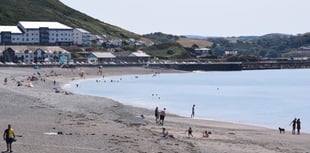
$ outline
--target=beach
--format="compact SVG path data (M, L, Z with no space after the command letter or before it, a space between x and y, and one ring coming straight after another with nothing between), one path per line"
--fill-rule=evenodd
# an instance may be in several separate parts
M86 95L79 95L64 91L61 87L72 80L102 77L98 72L98 68L94 67L78 67L73 69L52 67L54 68L42 68L38 69L26 68L0 67L0 93L1 97L0 102L0 128L4 131L8 124L11 124L17 137L17 141L13 143L13 151L27 153L53 153L57 152L66 153L109 153L113 152L118 153L122 152L127 153L174 153L178 152L225 153L255 153L259 152L272 153L305 153L310 151L310 138L309 134L301 133L301 135L291 135L291 129L286 129L286 134L280 134L277 129L269 129L260 127L217 121L193 119L188 117L182 117L167 113L165 120L165 126L155 125L154 111L125 105L110 99ZM165 73L182 73L184 72L168 69L149 69L141 67L103 67L103 76L118 76L130 74L138 75L145 74L152 74L156 72ZM174 138L162 138L160 134L164 126L170 134L173 134ZM193 137L188 138L185 132L191 126L193 130ZM6 150L5 140L0 143L0 150ZM201 135L206 130L211 132L208 138ZM4 78L8 79L7 85L3 83ZM144 115L144 119L139 117L140 113ZM16 82L21 82L19 87ZM83 77L79 76L83 71Z

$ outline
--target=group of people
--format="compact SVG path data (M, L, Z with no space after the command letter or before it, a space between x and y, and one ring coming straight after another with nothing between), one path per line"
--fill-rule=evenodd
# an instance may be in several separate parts
M155 120L156 124L163 125L164 125L164 120L166 115L165 110L166 112L166 108L162 108L164 109L160 111L159 112L158 107L155 108L155 114L154 112L155 116ZM195 114L195 103L192 107L191 119L192 118L194 118Z
M168 138L175 138L173 135L168 133L168 131L166 131L166 128L162 128L162 130L161 137ZM188 134L188 138L191 137L193 137L192 133L193 131L191 127L188 128L190 129L188 129L184 132Z
M300 118L296 119L298 118L294 118L294 120L288 125L292 125L292 134L296 134L296 130L297 128L297 133L299 136L301 128L301 123Z
M155 120L156 124L162 125L162 126L164 125L164 121L166 114L166 108L163 108L160 112L157 106L155 109ZM170 135L164 126L162 129L161 136L167 138L174 138L174 137L171 133ZM193 129L190 127L184 132L187 133L188 138L193 137ZM192 107L192 111L191 118L193 118L195 114L195 103ZM210 132L207 131L203 132L203 137L209 137L209 133Z
M159 112L158 107L156 107L155 110L155 118L156 124L162 125L163 126L164 125L164 121L166 114L166 108L162 108L164 109Z
M169 134L167 130L165 129L167 128L162 128L162 131L161 136L165 138L176 138L171 134ZM186 133L188 138L193 137L194 137L193 134L193 130L190 126L186 131L185 129L185 133ZM211 133L212 132L208 132L206 129L202 134L202 137L208 138Z

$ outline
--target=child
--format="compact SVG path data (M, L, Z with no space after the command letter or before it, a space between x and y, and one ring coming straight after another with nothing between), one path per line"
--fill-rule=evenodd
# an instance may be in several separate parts
M191 137L189 136L193 137L192 132L193 132L191 127L189 127L189 129L184 132L186 133L187 132L188 133L188 137Z
M209 134L207 130L205 130L203 134L203 138L204 137L208 138L209 136Z

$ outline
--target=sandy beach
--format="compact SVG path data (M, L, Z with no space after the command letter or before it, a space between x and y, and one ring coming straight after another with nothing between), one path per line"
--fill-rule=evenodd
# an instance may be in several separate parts
M10 123L15 131L17 139L13 144L13 151L19 153L124 153L220 153L306 153L310 152L310 135L302 132L301 135L291 135L291 129L286 129L286 134L280 134L278 130L239 124L224 122L205 120L193 119L189 117L182 117L171 114L167 114L164 126L155 125L154 111L125 105L110 99L85 95L73 94L65 91L60 87L74 79L85 79L78 75L83 70L85 78L103 77L98 74L98 68L94 67L87 67L70 69L53 67L55 68L42 68L38 69L26 68L0 67L0 128L3 132ZM132 74L138 75L145 74L151 74L156 72L165 73L183 73L179 71L163 69L149 69L141 67L108 67L103 69L103 75L108 76ZM161 133L163 127L165 127L170 134L173 134L174 138L161 138ZM193 137L188 138L185 132L188 127L192 127L193 131ZM0 146L0 151L6 151L6 146L5 141L1 141ZM212 132L208 138L202 136L205 130ZM146 118L142 119L135 116L143 114ZM4 78L8 79L7 85L4 84Z

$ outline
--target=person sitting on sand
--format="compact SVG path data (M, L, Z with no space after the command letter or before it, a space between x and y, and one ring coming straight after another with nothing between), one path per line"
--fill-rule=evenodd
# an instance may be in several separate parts
M188 137L191 137L189 136L193 137L192 133L193 131L191 127L189 127L189 129L184 132L186 133L187 132L188 133Z
M164 137L168 136L168 133L165 128L162 128L162 131L161 136Z
M208 138L209 136L209 134L207 130L206 129L203 133L203 137L204 137Z
M174 136L173 135L168 133L165 128L162 128L162 130L161 137L166 138L174 138Z

